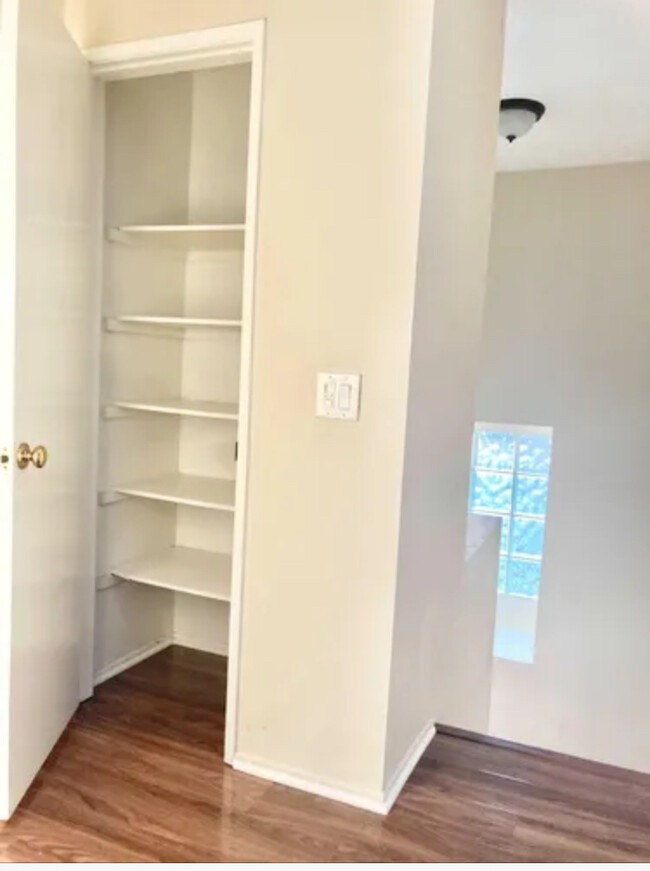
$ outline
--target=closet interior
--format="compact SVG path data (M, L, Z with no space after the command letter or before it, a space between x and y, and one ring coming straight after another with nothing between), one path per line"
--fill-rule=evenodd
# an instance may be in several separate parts
M249 401L248 367L242 365L252 327L244 290L248 148L251 81L251 64L243 64L108 82L105 89L103 285L98 483L97 584L95 619L95 678L98 683L171 643L227 655L235 549L244 496L238 450L241 410Z

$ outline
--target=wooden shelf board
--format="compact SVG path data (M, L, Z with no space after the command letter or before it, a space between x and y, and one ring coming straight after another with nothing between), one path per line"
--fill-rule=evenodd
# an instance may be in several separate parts
M182 547L170 547L155 554L134 560L118 567L110 573L115 577L125 580L220 601L230 602L230 594L232 563L231 556Z
M185 328L198 327L213 328L242 328L242 321L237 319L217 318L202 318L178 316L132 315L122 315L106 319L107 326L112 329L116 325L130 325L163 326Z
M189 250L205 250L243 247L246 225L240 223L226 224L130 225L123 225L109 229L108 236L110 241L129 244L144 244Z
M214 510L233 512L235 508L235 481L173 473L152 479L112 488L114 493L124 495Z
M179 398L177 399L126 400L113 400L105 404L107 408L116 408L131 411L136 411L212 419L231 420L238 420L238 405L233 403L190 400Z

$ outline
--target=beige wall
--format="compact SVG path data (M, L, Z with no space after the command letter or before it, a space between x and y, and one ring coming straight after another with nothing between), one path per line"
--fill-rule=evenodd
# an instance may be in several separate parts
M478 356L489 247L503 42L504 1L436 0L426 157L411 360L407 432L385 774L387 785L417 736L440 716L443 675L449 665L447 632L458 608L463 567L467 507L468 459L471 443Z
M501 518L471 514L467 518L467 531L464 568L458 613L450 619L450 639L446 649L444 673L440 674L438 683L441 687L442 701L437 707L436 718L438 723L484 734L489 732L490 703L492 680L494 633L497 604L497 583L501 529Z
M429 0L365 2L284 0L270 9L260 208L259 271L249 525L246 571L241 717L238 746L240 754L358 792L378 793L381 789L404 438L411 319L414 290L433 4ZM314 411L316 371L331 369L364 373L362 412L358 425L317 419Z
M246 561L239 754L360 792L378 795L382 784L410 342L424 148L433 0L356 0L270 0L266 2L93 1L69 6L69 25L84 45L156 35L267 15L268 27L261 175L249 527ZM364 373L363 407L359 424L318 420L314 414L316 372L328 368Z
M648 220L649 163L603 167L500 175L497 184L477 419L553 426L553 454L535 662L531 665L496 660L492 693L491 731L502 737L650 772L650 703L645 666L650 656L649 536L650 498L650 366L649 362L650 310L650 234Z
M426 701L391 723L391 751L386 746L411 338L418 252L434 0L67 0L67 24L83 46L154 36L266 16L268 24L259 215L258 300L256 314L250 512L244 593L244 645L238 754L296 774L379 798L390 765L418 727ZM422 318L433 317L435 339L445 348L416 365L446 366L447 332L460 315L459 349L468 348L479 318L491 146L471 137L487 133L492 140L496 67L487 48L498 51L495 26L484 10L457 32L453 14L437 32L442 56L430 135L441 135L444 155L431 161L424 218L432 250L446 253L438 266L423 265L420 287L442 279L441 295L421 304ZM452 387L439 383L434 401L445 416L452 408L455 387L461 391L459 412L446 424L427 479L431 485L442 474L430 520L453 534L437 564L441 571L460 571L462 539L456 508L465 497L455 452L441 444L452 433L466 437L470 367L459 350L453 357L462 369ZM329 368L364 373L362 414L358 425L314 418L315 372ZM465 47L459 54L463 69L462 98L471 101L477 114L452 138L444 122L468 120L448 98L459 66L450 48L468 37L481 52L475 57ZM395 635L399 667L393 672L393 718L403 689L398 679L418 653L402 635ZM447 211L457 234L466 233L472 266L458 267L462 236L452 237L444 225ZM461 482L464 493L454 494L454 518L450 523L439 514L444 494ZM477 181L478 218L465 222L455 199L474 209L470 188ZM428 664L418 660L415 692L429 691ZM460 283L461 307L453 300L452 285ZM457 152L463 169L449 169ZM463 0L463 14L478 11ZM469 165L480 153L476 174Z
M65 22L79 44L85 47L171 34L266 17L279 5L277 0L52 0L65 10ZM307 5L314 0L307 0Z

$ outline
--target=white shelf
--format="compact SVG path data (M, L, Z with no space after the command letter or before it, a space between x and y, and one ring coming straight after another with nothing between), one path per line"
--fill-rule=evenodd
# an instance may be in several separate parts
M110 410L115 409L185 416L201 418L237 421L238 417L238 405L233 403L188 400L180 399L146 400L113 400L105 404L105 409L110 415Z
M108 237L110 241L127 244L143 244L185 250L202 250L243 248L246 224L229 224L125 225L113 228L108 231Z
M120 315L116 317L106 319L105 324L107 329L114 330L127 325L140 326L156 326L186 328L196 327L207 328L242 328L242 321L237 319L215 318L200 318L177 316Z
M230 602L232 559L229 555L211 553L204 551L181 547L171 547L151 556L134 560L120 566L110 573L115 577L121 579L220 601Z
M235 481L171 473L172 474L113 488L115 494L142 498L214 510L235 512ZM103 500L105 505L112 501L110 497Z

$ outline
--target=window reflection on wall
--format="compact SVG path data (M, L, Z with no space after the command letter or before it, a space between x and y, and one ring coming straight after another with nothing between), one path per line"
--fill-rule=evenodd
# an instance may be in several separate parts
M481 423L476 425L473 443L469 510L473 513L499 516L502 522L494 651L496 657L531 663L534 658L537 603L540 594L552 446L552 428Z

